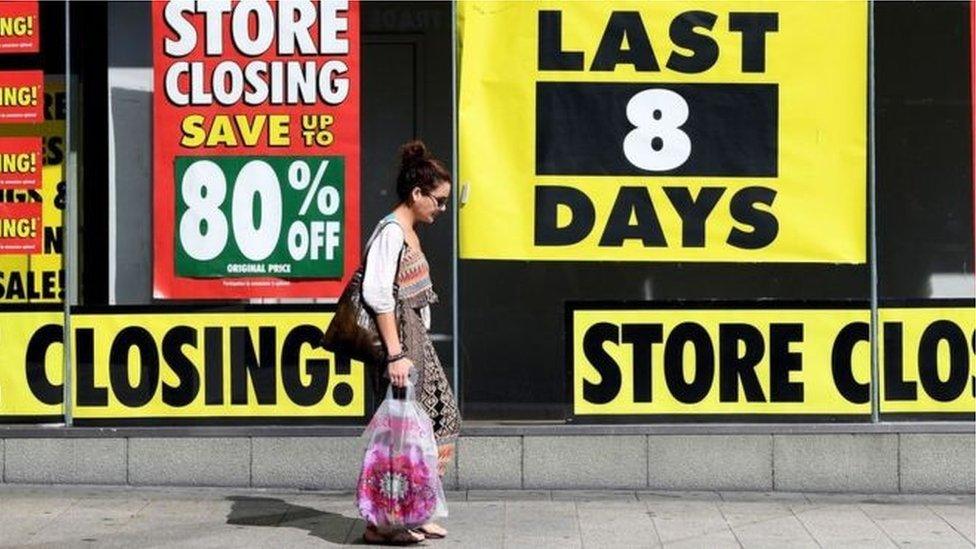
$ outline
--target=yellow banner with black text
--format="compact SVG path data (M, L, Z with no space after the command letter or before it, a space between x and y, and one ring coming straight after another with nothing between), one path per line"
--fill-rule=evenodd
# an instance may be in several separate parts
M572 379L572 402L575 417L766 416L773 418L845 417L867 419L871 412L870 310L863 306L761 305L757 302L733 306L716 303L682 303L570 304L567 311L567 357ZM974 359L976 352L976 305L934 302L926 307L881 308L879 330L880 410L882 414L973 416L976 411Z
M868 7L865 1L814 2L756 1L703 2L687 1L636 2L463 0L458 6L461 46L459 111L460 257L493 260L805 262L865 263Z
M335 418L359 418L365 415L364 364L338 358L319 347L323 329L331 319L332 312L303 311L289 312L168 312L71 315L72 353L73 417L78 421L144 420L164 424L175 419L185 422L268 420L290 421ZM61 414L63 398L63 316L57 313L2 312L0 320L0 417Z

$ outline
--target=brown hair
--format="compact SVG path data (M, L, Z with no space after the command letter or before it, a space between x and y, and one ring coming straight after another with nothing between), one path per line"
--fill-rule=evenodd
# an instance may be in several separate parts
M442 181L450 183L452 178L442 162L432 157L422 141L416 140L404 144L400 149L400 165L396 183L397 194L400 201L406 203L410 202L413 187L417 187L426 194L430 194Z

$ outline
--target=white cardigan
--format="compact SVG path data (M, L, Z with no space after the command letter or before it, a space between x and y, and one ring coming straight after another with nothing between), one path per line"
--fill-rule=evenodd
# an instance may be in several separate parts
M366 266L362 285L364 302L376 313L384 313L393 312L395 307L395 300L393 290L400 252L404 245L405 239L403 230L398 222L387 223L380 231L380 227L390 216L380 221L367 243L367 253ZM425 306L419 311L425 327L430 330L430 306Z

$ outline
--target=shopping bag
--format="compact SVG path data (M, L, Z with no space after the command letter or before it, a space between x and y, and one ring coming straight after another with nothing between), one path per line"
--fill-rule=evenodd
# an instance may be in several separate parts
M428 522L434 518L447 516L447 509L437 463L438 453L431 420L414 399L414 386L408 382L405 399L394 398L394 386L389 387L385 398L364 432L367 443L357 490L356 503L362 517L370 524L382 527L413 528Z

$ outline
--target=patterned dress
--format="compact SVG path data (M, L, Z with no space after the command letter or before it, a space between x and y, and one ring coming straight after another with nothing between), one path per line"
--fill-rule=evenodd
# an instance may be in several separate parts
M442 474L446 465L452 458L461 423L457 402L429 335L422 316L422 308L437 302L438 298L433 290L428 262L422 252L405 245L401 255L397 280L398 289L396 296L399 312L399 335L405 351L415 367L411 374L411 378L416 388L416 399L432 420L439 453L439 464Z

